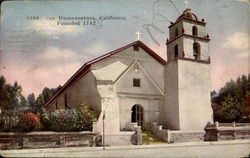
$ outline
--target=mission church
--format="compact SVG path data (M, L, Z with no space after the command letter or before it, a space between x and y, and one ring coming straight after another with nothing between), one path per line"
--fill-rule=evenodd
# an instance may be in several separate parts
M76 105L85 104L93 106L98 115L98 121L93 124L93 132L103 133L103 116L105 113L105 139L108 144L127 144L134 133L135 127L139 127L143 130L152 130L152 124L157 125L161 128L182 133L189 132L204 132L204 128L208 122L213 122L213 115L210 98L210 66L209 43L210 39L206 31L206 23L204 19L199 20L197 16L191 12L191 9L185 9L175 22L171 22L169 29L169 38L166 42L167 50L167 62L156 53L139 40L99 57L84 64L44 106L46 109L53 110L63 108L69 108Z

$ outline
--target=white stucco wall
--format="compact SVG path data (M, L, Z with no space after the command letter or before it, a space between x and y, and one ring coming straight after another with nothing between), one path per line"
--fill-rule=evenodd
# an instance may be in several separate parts
M99 94L100 94L101 98L101 106L102 110L99 118L97 124L99 128L96 130L101 133L102 133L103 129L102 126L103 124L103 120L102 120L104 112L105 110L105 133L108 134L115 133L119 133L120 122L119 121L119 100L116 94L113 90L113 86L108 84L101 84L97 86Z
M117 133L126 128L127 123L131 122L131 113L132 107L136 104L142 105L144 112L144 125L146 129L149 122L156 122L162 125L166 128L172 129L189 130L202 130L208 121L212 121L212 110L210 100L210 93L209 64L205 64L191 61L179 60L173 61L164 66L157 61L140 48L139 52L134 51L132 47L92 64L89 72L82 78L73 84L52 103L51 109L55 108L55 103L57 100L58 108L64 108L64 94L67 93L68 106L71 107L80 104L84 104L93 105L100 116L97 125L97 131L102 132L102 113L105 109L105 132L110 135ZM185 49L190 50L194 39L184 38L182 37L172 43L168 48L173 52L173 47L177 42L181 53L183 44ZM209 56L208 46L206 42L201 42L202 51L204 60ZM141 79L141 87L133 87L133 78ZM139 69L137 73L134 69L134 64L137 64Z
M58 109L63 108L65 108L65 101L64 96L66 92L67 95L67 101L68 107L72 107L81 104L85 104L93 106L94 108L97 112L99 115L101 108L101 100L98 92L96 86L96 81L93 74L90 72L89 71L86 75L73 84L68 88L53 101L51 106L49 106L49 110L55 110L56 108L56 102L57 100Z
M164 90L164 66L157 61L155 60L149 61L139 60L140 63L150 76L159 87L163 90Z
M194 59L193 52L193 43L196 42L200 44L200 60L208 60L209 56L209 48L208 41L199 39L195 39L191 37L186 37L184 38L182 37L185 54L185 57L188 58Z
M184 19L181 20L169 29L170 40L174 39L175 37L175 31L176 27L178 30L178 34L182 34L182 29L184 29L184 33L187 34L192 35L192 30L193 26L196 26L197 28L197 34L198 32L197 36L202 37L206 36L207 35L206 32L206 25L198 23L198 22L188 20Z
M176 36L175 35L175 31L177 27L178 30L178 35L181 34L182 34L183 23L181 22L184 20L182 20L180 21L170 28L169 31L170 40L174 39Z
M194 62L187 61L183 60L178 60L178 75L179 75L178 79L179 99L179 104L180 126L180 130L203 130L207 122L212 122L212 114L213 114L211 105L210 92L210 69L209 64L205 64Z
M138 72L135 72L134 67L134 65L131 65L131 68L124 74L123 74L122 78L115 83L116 92L121 93L139 94L148 95L162 95L161 92L163 89L157 85L153 79L152 80L152 76L149 75L147 70L146 70L141 66L140 66L138 62ZM133 84L133 79L140 79L140 87L134 87ZM153 84L155 83L155 85Z
M99 61L91 65L91 69L94 70L102 68L107 66L113 63L118 61L125 65L129 66L136 60L141 63L141 64L145 69L148 73L160 87L163 87L164 85L164 80L163 76L164 72L164 66L162 65L147 53L142 49L140 48L138 52L136 51L134 51L133 47L131 47L109 57Z
M179 59L170 63L166 65L165 80L165 92L166 90L165 99L165 104L160 111L164 111L166 113L161 113L161 124L170 129L187 130L202 130L208 122L212 122L212 111L210 95L210 69L209 64L206 64L192 61L188 61Z
M167 59L168 61L174 59L175 57L175 51L174 53L175 49L174 51L175 48L174 48L177 43L178 47L178 55L179 57L183 57L184 46L183 41L183 37L181 37L172 42L167 46Z
M179 109L178 104L179 106L178 88L179 90L178 83L178 66L177 61L173 61L173 62L168 63L165 68L165 103L162 107L162 109L160 114L161 119L160 121L162 125L164 125L165 128L174 129L179 129L180 120L179 119Z
M189 58L194 59L193 52L193 43L196 42L200 44L200 60L208 60L209 56L209 47L208 42L207 40L197 39L198 38L194 39L195 38L191 37L182 36L169 44L167 49L168 51L168 55L167 53L168 60L174 59L174 48L177 43L178 45L178 56L183 57L183 50L185 54L186 59L187 58Z
M131 47L109 57L99 61L91 65L91 71L94 75L97 83L98 92L101 97L101 105L102 109L101 112L100 117L97 123L97 130L102 133L102 120L103 110L105 110L105 122L107 122L105 128L105 132L108 134L117 133L121 130L125 128L127 123L131 122L131 110L133 105L138 104L142 105L144 109L144 115L145 123L152 121L159 121L159 107L162 102L159 101L163 95L164 88L160 89L159 87L163 87L164 83L164 66L157 61L140 48L138 53ZM141 87L133 87L133 78L141 78ZM134 69L135 60L138 65L139 71L136 73ZM127 99L123 99L125 95Z
M159 117L161 100L159 99L141 98L136 98L128 97L122 96L124 97L120 97L120 130L125 130L127 126L126 126L128 122L131 122L131 118L132 108L135 104L138 104L142 106L143 107L143 111L144 119L143 117L144 122L144 126L146 130L147 129L149 124L147 123L152 122L159 122Z
M182 57L183 55L183 50L185 54L185 57L189 58L194 59L193 52L193 43L196 42L200 44L200 53L201 51L200 59L203 60L208 60L209 56L209 49L208 42L207 40L190 37L186 36L183 36L171 42L167 47L167 59L170 60L174 59L174 48L177 43L178 45L178 56ZM178 28L179 35L180 34L182 34L182 27L185 31L184 34L192 35L192 27L195 26L197 27L198 35L196 36L200 37L204 37L207 35L206 32L206 28L204 24L196 23L198 22L183 19L181 20L169 29L170 39L171 40L175 38L175 29Z
M164 80L163 76L164 72L164 66L162 65L147 53L141 48L139 48L139 51L134 51L133 47L131 47L129 48L112 56L107 60L112 60L114 59L124 63L125 64L126 62L128 66L130 65L136 60L140 63L147 72L157 84L159 87L163 87L164 85Z
M199 37L203 37L207 35L206 32L206 28L204 24L200 24L194 21L184 20L183 21L183 27L185 31L185 35L186 34L192 35L192 27L195 26L197 27L198 35Z

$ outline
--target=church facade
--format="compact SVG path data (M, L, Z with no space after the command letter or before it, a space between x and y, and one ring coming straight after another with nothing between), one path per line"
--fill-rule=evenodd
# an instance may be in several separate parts
M44 107L53 110L63 108L69 108L81 104L92 105L98 114L98 122L94 123L94 131L102 134L103 128L103 115L105 115L105 132L108 144L123 144L130 138L133 133L133 127L139 126L144 130L150 130L150 124L155 123L163 126L164 129L180 131L202 131L208 122L213 122L212 111L210 97L210 74L209 37L206 33L206 24L203 19L199 20L197 16L192 13L190 9L186 9L178 19L169 26L169 38L166 43L167 47L167 62L148 47L140 41L136 41L84 64L65 84L59 92L44 105Z

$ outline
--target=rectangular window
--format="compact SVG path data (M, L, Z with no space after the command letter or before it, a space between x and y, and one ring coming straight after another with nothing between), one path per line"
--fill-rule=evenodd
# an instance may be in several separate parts
M58 102L56 100L56 109L58 109Z
M64 97L65 105L65 109L68 109L67 100L67 94L65 93Z
M140 87L140 79L133 79L133 86L136 87Z

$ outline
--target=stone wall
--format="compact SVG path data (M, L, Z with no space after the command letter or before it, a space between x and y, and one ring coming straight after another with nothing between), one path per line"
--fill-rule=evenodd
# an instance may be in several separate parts
M250 139L250 123L234 123L236 122L230 123L222 123L216 122L213 124L209 123L205 128L206 133L205 136L205 141L215 141L226 140L245 139Z
M105 137L105 146L109 146L126 145L140 145L142 144L141 131L142 130L137 130L139 131L123 131L116 134L106 134Z
M128 123L127 128L128 129L115 133L109 133L105 132L104 135L105 142L105 146L122 145L141 145L142 143L142 136L141 131L142 133L141 126L137 126L137 123ZM103 136L103 132L98 132L97 128L98 129L102 129L103 128L102 124L97 124L99 123L95 122L93 124L93 132L97 132L100 133L101 136ZM100 141L101 145L103 144L102 140L101 142Z
M150 124L150 131L159 138L169 143L182 142L193 142L202 141L204 140L204 136L205 132L201 131L183 131L177 130L163 129L163 127L162 125L158 125L156 124L158 123L154 122Z
M159 138L167 142L170 142L169 134L169 130L165 129L162 129L162 125L158 125L156 124L158 123L154 122L150 124L150 131Z
M70 147L95 146L98 144L97 133L89 132L84 132L86 131L82 132L41 132L19 133L14 133L10 132L6 133L0 133L0 146L1 150L12 149L24 149L45 148L51 148Z
M197 142L202 141L204 140L204 136L205 132L201 131L170 131L170 143L183 142Z

